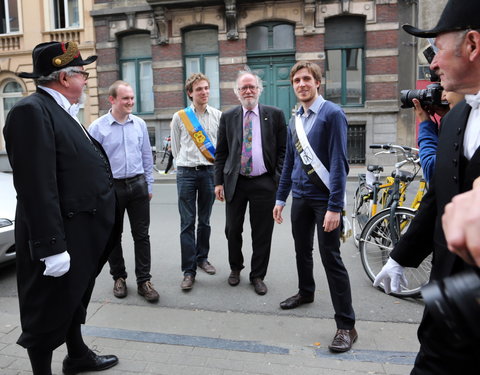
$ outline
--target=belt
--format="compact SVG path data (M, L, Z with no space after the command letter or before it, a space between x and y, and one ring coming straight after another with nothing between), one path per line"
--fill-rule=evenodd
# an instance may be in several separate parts
M202 170L206 170L210 168L213 168L213 165L200 165L191 167L183 166L177 166L177 168L182 168L188 170L197 170L195 171Z
M142 177L143 175L144 174L139 174L137 175L132 177L121 179L114 179L115 182L130 183L136 181Z

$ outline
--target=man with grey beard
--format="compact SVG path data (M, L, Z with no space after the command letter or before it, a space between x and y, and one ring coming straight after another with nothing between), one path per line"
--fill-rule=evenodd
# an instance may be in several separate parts
M229 260L231 271L228 281L229 285L236 286L240 281L240 273L244 266L244 260L242 252L242 240L243 224L247 205L248 203L252 235L252 255L249 279L257 294L262 295L267 294L267 287L263 281L268 267L274 221L271 213L275 204L275 194L282 169L286 143L286 121L283 113L279 108L258 104L263 87L261 78L248 71L241 71L238 76L233 89L242 105L223 113L220 120L215 158L215 172L214 181L216 198L221 201L226 200L226 226L225 231L228 243Z

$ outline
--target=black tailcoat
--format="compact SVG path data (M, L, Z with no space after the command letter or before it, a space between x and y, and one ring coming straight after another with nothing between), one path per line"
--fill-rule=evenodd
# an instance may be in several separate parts
M115 199L112 176L108 160L100 144L86 135L78 123L43 90L38 89L35 93L17 103L9 112L4 131L8 156L13 170L14 183L17 193L17 205L15 227L15 235L17 258L17 278L22 330L18 343L27 348L40 346L45 349L53 349L64 342L67 330L73 322L83 323L95 280L107 258L110 247L109 243L115 219ZM66 249L71 257L70 270L64 275L57 278L42 275L46 265L39 259L64 252Z
M438 144L434 174L428 192L423 199L419 210L408 230L391 253L391 257L403 266L416 267L433 251L433 262L431 276L431 280L439 280L460 272L470 267L462 259L448 250L441 221L445 206L450 202L455 195L471 189L473 180L480 175L480 148L478 148L469 162L463 157L463 147L465 130L471 107L464 101L455 106L443 119ZM432 316L427 306L417 334L421 345L412 374L418 375L431 374L439 375L471 373L470 371L480 365L478 343L471 344L466 340L458 340L454 337L445 323L445 319L439 319Z

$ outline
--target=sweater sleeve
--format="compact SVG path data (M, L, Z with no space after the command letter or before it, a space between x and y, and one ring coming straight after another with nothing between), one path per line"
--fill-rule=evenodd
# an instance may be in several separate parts
M329 167L330 177L330 191L328 203L328 211L341 212L344 207L345 201L346 180L349 168L348 166L346 146L347 140L347 129L348 125L345 115L339 110L332 112L327 121L330 127L329 148L329 157L330 163Z
M436 154L438 142L438 129L437 125L432 121L424 121L419 124L419 131L418 140L420 161L425 179L429 182L433 173L434 168L436 159Z

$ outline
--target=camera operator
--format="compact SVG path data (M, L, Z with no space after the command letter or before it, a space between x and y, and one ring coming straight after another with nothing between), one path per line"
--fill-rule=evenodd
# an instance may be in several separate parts
M445 206L445 211L442 217L443 228L449 250L461 257L468 263L480 267L480 177L473 182L473 189L465 193L455 196L450 203Z
M420 150L419 153L421 165L423 171L423 175L427 182L430 182L434 170L438 140L439 125L435 120L433 116L436 115L443 117L450 109L464 98L463 95L444 90L442 92L442 101L448 102L448 107L444 106L429 106L423 107L421 102L417 98L412 99L416 116L419 122L419 129L417 142Z
M434 37L438 51L429 67L440 77L444 89L462 94L470 94L465 97L471 105L463 101L455 106L442 120L442 130L439 137L435 168L428 191L416 216L391 253L389 259L375 280L374 286L383 285L386 292L399 291L404 280L404 267L417 267L433 250L433 260L431 279L438 281L474 268L459 257L448 250L441 224L441 219L445 206L455 195L470 190L474 179L480 175L480 151L476 152L480 144L480 111L477 104L470 100L470 95L479 93L480 87L480 0L449 0L446 5L435 28L428 30L421 30L409 25L403 25L405 31L417 37L429 38ZM418 331L420 347L411 375L428 374L434 375L471 374L480 364L480 348L473 335L462 338L450 329L445 320L435 318L428 304ZM477 328L475 324L469 326L471 333Z

